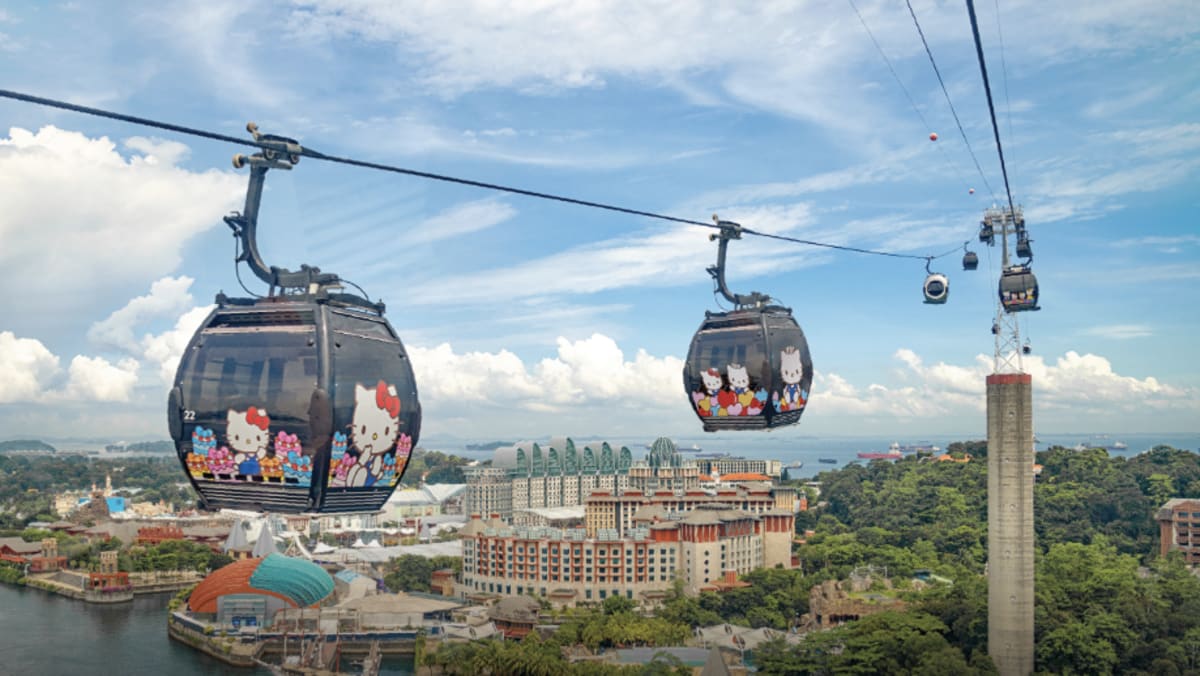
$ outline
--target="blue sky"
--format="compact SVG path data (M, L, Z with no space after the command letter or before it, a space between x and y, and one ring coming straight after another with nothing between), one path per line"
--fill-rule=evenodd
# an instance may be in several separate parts
M965 6L957 2L913 2L986 181L976 172L904 4L861 1L856 4L921 113L915 112L848 3L476 3L335 1L256 3L214 1L162 3L0 3L1 87L240 136L246 120L320 151L704 220L714 213L764 232L921 255L944 251L970 238L983 265L964 273L955 254L934 264L952 279L948 305L922 305L923 263L828 251L754 238L732 244L728 279L735 291L763 290L793 307L810 343L817 377L803 423L778 435L982 434L998 256L974 240L979 216L1004 191ZM679 435L700 431L680 382L681 359L706 309L716 309L706 268L716 257L705 229L306 160L292 172L269 174L259 244L268 263L293 268L305 262L340 274L385 301L417 368L427 436L496 437ZM1200 315L1200 7L1191 1L1146 4L1005 2L977 7L1015 200L1024 205L1045 309L1021 320L1036 352L1025 364L1035 379L1038 431L1195 432L1200 426L1200 364L1194 355ZM231 236L219 217L241 205L247 176L230 167L231 146L2 99L0 106L0 270L0 437L166 438L164 395L183 346L218 291L237 292Z

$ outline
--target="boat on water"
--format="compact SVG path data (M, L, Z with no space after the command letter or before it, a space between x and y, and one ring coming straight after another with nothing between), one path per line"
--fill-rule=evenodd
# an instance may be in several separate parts
M720 452L709 452L705 453L698 453L696 457L699 458L712 459L716 459L728 457L729 455L728 453Z
M802 469L804 464L803 461L796 461L789 464L782 466L786 469Z
M897 450L893 451L889 450L888 452L857 452L857 458L872 460L878 459L891 460L897 460L903 458L903 453Z
M942 449L938 446L928 443L906 444L900 444L897 442L892 442L889 446L888 453L921 453L940 452Z
M836 464L838 461L834 458L827 458L823 457L818 459L820 463L829 464Z

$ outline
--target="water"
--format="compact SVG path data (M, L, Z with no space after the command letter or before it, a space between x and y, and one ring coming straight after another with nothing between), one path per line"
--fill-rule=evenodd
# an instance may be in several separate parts
M41 591L0 584L0 674L77 674L110 673L132 676L170 674L174 676L208 675L255 676L270 674L267 670L230 667L185 645L168 639L166 628L166 606L172 594L138 595L132 603L109 605L90 604ZM413 673L411 660L386 660L380 674L400 676Z
M810 478L820 472L840 467L857 460L857 452L885 452L891 443L933 445L946 449L951 442L987 439L985 430L975 435L881 436L836 436L822 437L802 434L800 430L787 429L769 433L732 433L671 437L679 449L687 449L697 444L703 453L720 452L751 458L781 460L785 465L802 461L803 468L787 470L791 478ZM1180 434L1141 433L1095 435L1087 432L1039 433L1037 449L1044 450L1054 445L1072 448L1081 443L1091 446L1109 446L1119 441L1128 445L1124 450L1108 449L1111 456L1131 456L1160 444L1200 453L1200 433ZM491 459L494 452L465 450L465 441L431 439L422 443L424 447L482 460ZM613 447L626 446L632 451L635 459L644 457L646 444L652 442L653 438L605 438ZM578 447L593 438L573 438ZM835 464L820 463L819 458L834 458ZM696 453L684 453L684 458L696 458ZM541 444L546 444L548 438L534 438Z

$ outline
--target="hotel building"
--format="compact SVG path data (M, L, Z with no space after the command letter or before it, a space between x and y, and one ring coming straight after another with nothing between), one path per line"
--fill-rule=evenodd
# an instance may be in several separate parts
M491 466L464 468L468 483L465 498L465 513L498 514L504 521L511 521L514 513L526 510L580 505L595 491L622 491L633 488L644 490L691 490L699 487L699 470L696 463L684 460L669 438L660 438L652 444L645 460L635 462L628 447L613 448L606 442L590 442L578 447L569 437L553 438L546 446L530 441L496 449Z
M494 514L487 521L475 513L460 534L463 541L463 570L459 593L463 598L535 594L561 606L600 602L611 596L622 596L645 605L660 601L677 578L681 579L688 594L737 586L736 577L762 567L793 567L791 548L795 525L795 512L767 508L769 501L742 495L746 500L726 502L699 499L699 495L685 496L663 494L643 497L626 525L618 527L566 529L511 527ZM603 505L622 504L603 501L607 496L594 493L587 502L588 510L606 511ZM751 504L762 509L752 513L742 507Z
M1165 557L1170 551L1182 551L1186 563L1192 565L1200 563L1200 500L1175 498L1168 501L1157 511L1156 516L1160 529L1160 555Z

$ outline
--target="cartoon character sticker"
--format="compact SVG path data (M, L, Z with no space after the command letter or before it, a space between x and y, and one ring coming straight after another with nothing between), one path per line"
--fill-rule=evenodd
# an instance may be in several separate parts
M696 409L701 417L735 417L759 415L765 409L769 396L765 389L756 389L750 379L747 368L740 364L727 364L725 378L717 368L710 368L702 373L702 390L692 394Z
M234 455L233 460L237 466L238 474L248 477L261 476L260 461L266 457L270 440L269 431L270 420L267 412L251 405L245 412L231 409L227 413L226 440Z
M804 369L801 359L801 353L793 346L789 346L781 352L781 374L783 386L780 392L775 392L773 396L774 407L777 412L799 410L805 407L807 400L808 392L802 389L801 383L804 378Z
M692 395L698 414L702 417L712 417L728 415L728 412L723 410L721 400L722 394L726 392L722 375L717 368L709 368L701 374L702 383L701 391L695 392Z
M187 454L186 463L191 476L198 479L205 478L205 474L209 472L208 460L210 451L215 448L216 440L213 430L198 426L193 429L192 438L192 451Z
M212 449L208 452L207 459L208 471L212 474L214 478L219 480L226 479L233 479L236 469L232 454L226 446Z
M357 458L353 455L348 453L348 440L347 435L341 432L334 432L331 451L331 462L328 477L328 486L333 487L346 487L349 472L356 462Z
M373 389L355 384L355 402L349 434L335 432L328 483L332 487L369 487L377 485L393 485L397 482L411 448L411 439L399 432L401 403L395 387L380 380Z

